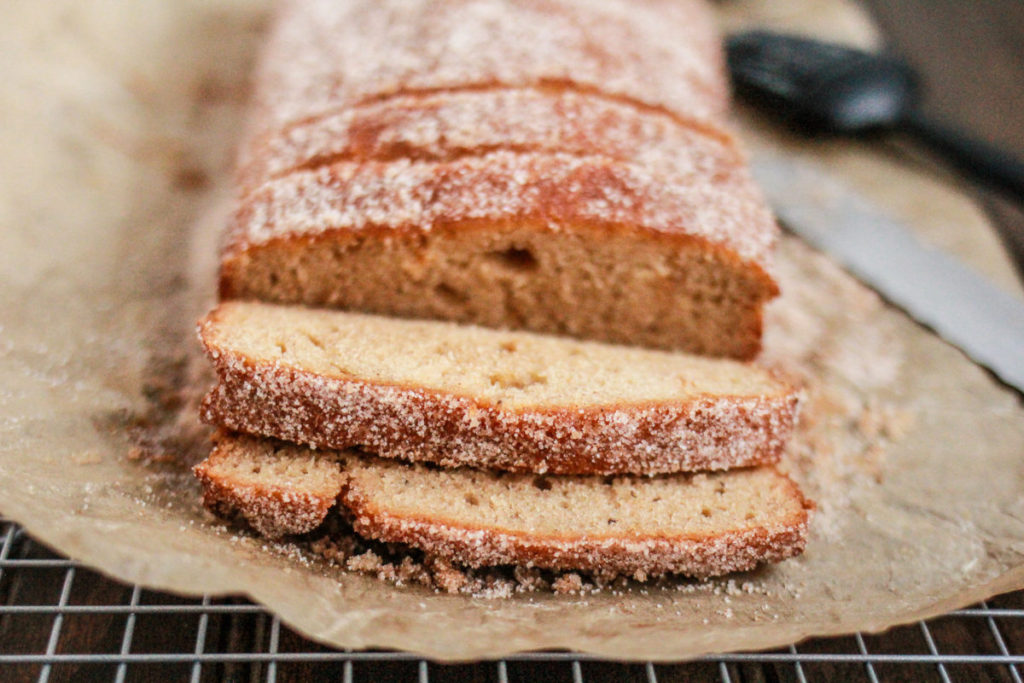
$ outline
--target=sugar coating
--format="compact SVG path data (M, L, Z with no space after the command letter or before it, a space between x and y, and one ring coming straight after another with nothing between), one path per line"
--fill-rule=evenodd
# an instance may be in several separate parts
M727 102L721 51L706 7L690 1L488 0L348 2L283 2L262 62L224 264L226 273L243 273L246 260L261 249L295 252L309 244L339 244L464 226L525 226L537 232L573 231L599 241L613 230L674 254L697 243L720 269L707 268L711 282L727 284L717 297L729 288L750 290L738 300L750 312L743 327L760 339L760 302L777 292L769 271L776 228L728 138L715 123ZM338 486L364 535L406 542L470 563L509 562L623 571L640 578L666 572L712 575L795 554L806 541L806 503L794 488L787 498L799 511L767 507L773 523L703 537L624 535L607 538L534 538L491 528L488 532L387 509L387 496L369 493L374 474L354 485L348 465L342 474L319 472L314 488L303 475L286 479L249 457L269 447L256 439L224 437L210 458L232 454L234 466L199 466L208 505L222 512L240 512L267 535L302 532L319 518ZM329 410L328 396L359 394L349 379L306 383L274 363L264 376L238 358L218 362L228 380L219 388L230 405L261 404L276 391L301 410ZM649 407L587 429L623 440L621 429L668 431L666 418ZM356 398L387 413L417 411L413 395L374 387ZM546 450L577 437L561 423L543 420L522 426ZM467 405L432 397L432 418L468 419ZM689 430L750 450L745 427L732 436L691 424ZM343 411L367 431L395 423L357 408ZM275 462L309 459L310 451L274 446L266 457ZM429 487L438 472L418 467L405 470ZM437 434L425 421L415 416L409 434ZM286 418L299 431L318 432L324 424ZM299 280L331 272L298 267L293 270ZM584 267L564 272L566 280L590 277ZM739 412L761 418L764 406L745 406ZM743 354L756 353L757 343L748 343Z
M240 158L235 206L222 259L220 290L222 298L250 298L525 329L749 359L760 349L762 304L777 293L770 255L778 230L722 118L728 96L720 44L707 8L695 1L469 0L419 2L283 2L274 22L257 81L250 129ZM537 257L533 274L495 271L489 258L508 249ZM636 243L626 254L622 241Z
M344 454L302 452L268 440L260 442L253 440L241 443L225 433L215 435L213 450L208 457L192 469L203 489L203 503L208 509L224 517L240 517L262 536L272 539L287 535L306 533L320 526L334 505L343 485Z
M763 563L782 561L800 554L806 546L808 521L806 513L769 527L726 531L699 538L654 536L637 539L621 538L530 538L527 534L467 528L415 517L398 517L376 509L350 487L345 493L345 505L355 512L353 527L358 533L378 540L403 543L472 567L520 564L551 569L616 572L643 581L651 577L674 574L703 578L750 570Z
M717 181L705 176L682 178L670 183L644 167L599 157L495 151L484 155L445 162L398 160L387 162L341 162L311 171L299 171L269 182L240 202L231 220L225 258L229 261L251 247L281 240L297 241L344 231L354 233L373 228L431 230L435 225L479 221L502 224L540 220L549 230L572 229L583 230L597 226L618 226L646 236L700 240L731 252L765 278L777 232L774 220L752 185L739 179Z
M338 458L327 456L315 459L299 453L293 458L276 458L273 446L268 444L263 457L251 461L245 458L211 457L198 464L193 470L204 490L203 505L226 517L241 516L254 529L265 537L272 538L311 531L319 526L334 506L341 489L341 468ZM220 452L230 453L229 447Z
M541 484L530 475L506 475L470 470L439 470L353 456L339 457L344 471L335 478L341 491L339 501L350 512L356 532L371 539L408 544L429 553L473 567L505 564L626 574L642 580L667 573L709 576L750 569L762 562L782 560L802 552L807 540L808 512L811 506L789 479L770 468L695 475L671 475L667 478L619 477L610 483L599 477L554 477ZM202 480L208 507L221 503L220 512L238 505L237 499L222 494L237 487L253 485L253 477L237 477L240 463L252 470L273 469L278 462L310 457L308 449L244 436L221 436L208 461L200 466L211 475ZM297 501L307 489L321 490L324 477L312 472L309 477L292 479L288 487ZM285 528L303 518L301 511L293 510L294 518L278 510L269 528ZM266 475L265 482L280 486L274 475Z
M598 3L587 0L450 0L442 3L431 0L316 0L300 2L281 2L266 45L257 78L253 126L255 135L377 98L406 92L493 85L515 87L567 82L688 115L704 117L721 113L728 102L723 60L708 8L694 0L608 0Z
M200 324L200 335L220 381L203 403L203 420L234 430L325 448L363 447L385 457L521 471L565 473L655 473L727 468L777 462L797 414L797 392L762 369L743 363L514 332L504 332L431 321L409 321L339 312L238 302L223 304Z
M803 510L792 482L769 467L740 469L727 472L645 476L566 476L495 473L467 468L441 469L419 464L410 465L374 458L355 459L347 465L348 487L358 489L370 506L399 517L427 516L438 523L547 538L630 539L682 536L697 538L726 531L768 526Z
M648 111L592 93L584 93L564 88L549 87L516 89L500 88L397 96L352 107L294 124L284 130L248 139L242 152L238 181L243 191L253 189L262 182L300 167L312 167L333 161L386 160L402 158L442 160L500 150L599 155L635 163L667 176L690 177L699 174L712 178L745 173L745 161L732 136L718 123L675 117L656 111Z

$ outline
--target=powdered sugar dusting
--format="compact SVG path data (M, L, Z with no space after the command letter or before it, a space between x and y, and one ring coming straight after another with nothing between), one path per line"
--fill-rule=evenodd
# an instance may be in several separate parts
M348 107L373 98L401 92L487 84L517 87L564 81L576 82L688 115L718 114L725 108L726 92L723 64L707 7L692 0L658 0L642 3L619 0L596 3L585 0L526 0L518 2L495 0L400 1L396 0L319 0L300 2L283 2L266 47L257 85L255 130L277 130L294 121Z
M742 170L744 160L730 134L717 124L694 120L681 125L679 118L574 90L552 87L519 89L504 88L433 93L415 96L403 95L348 108L246 141L238 180L243 189L251 189L266 180L299 167L343 160L385 160L401 158L444 160L457 156L478 155L494 149L600 155L636 163L665 175L683 177L724 177Z
M655 473L749 466L776 461L792 430L797 411L796 392L759 369L728 360L692 359L684 354L669 354L431 322L393 321L360 315L229 302L208 317L200 330L220 382L203 403L203 420L235 430L323 448L363 447L382 456L460 466L557 473ZM470 346L496 346L503 338L520 347L516 360L529 351L530 343L541 344L547 357L569 367L548 367L549 376L570 375L558 381L561 404L544 404L544 389L530 401L499 393L466 395L451 387L418 385L353 374L359 362L357 348L335 345L330 329L352 324L365 335L374 323L379 330L370 343L387 345L391 353L402 356L401 343L388 338L409 338L431 349L459 333ZM310 348L301 356L283 351L270 355L245 346L261 327L305 330L330 350ZM601 363L629 362L632 357L636 369L602 381L615 382L616 393L588 395L586 385L574 390L572 375L583 373L591 360ZM695 391L671 381L630 394L632 375L643 376L642 362L654 363L672 377L696 364L692 378L707 377ZM348 362L344 369L330 373L302 365L322 353L334 361ZM300 347L300 340L282 332L280 346ZM497 369L511 362L501 353L495 361Z
M271 182L245 198L233 216L228 254L275 240L315 236L338 230L357 231L372 227L430 229L434 224L478 220L500 222L538 220L563 229L581 225L620 225L651 234L698 238L734 251L740 258L755 264L768 264L777 231L774 220L745 176L719 182L707 177L666 179L637 164L627 164L600 157L580 157L564 154L525 154L499 151L446 163L404 160L388 162L339 163L312 171L297 172Z

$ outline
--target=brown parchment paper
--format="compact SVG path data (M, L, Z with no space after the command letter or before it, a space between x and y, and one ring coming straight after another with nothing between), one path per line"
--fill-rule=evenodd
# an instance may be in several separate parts
M939 613L1024 584L1024 413L1018 396L795 240L785 239L778 254L784 296L771 308L764 361L784 367L806 383L806 418L786 464L819 505L806 555L772 568L708 583L681 582L585 595L517 594L505 600L443 595L344 572L226 528L200 509L197 487L182 463L198 457L191 446L203 435L187 400L173 389L199 382L191 323L211 301L214 254L220 228L219 205L245 98L245 81L265 18L263 4L228 0L114 3L56 0L8 3L0 30L4 56L0 70L0 406L0 511L58 550L124 580L182 593L245 594L271 608L295 629L335 646L400 648L447 660L494 657L532 648L570 648L614 658L678 659L713 651L766 648L810 636L877 629ZM863 195L921 229L927 240L956 251L1009 289L1016 285L1007 262L977 209L945 185L892 160L878 150L847 143L798 144L748 120L745 129L755 145L769 145L821 161ZM726 21L794 26L870 44L876 38L861 14L837 0L794 0L772 3L726 4Z

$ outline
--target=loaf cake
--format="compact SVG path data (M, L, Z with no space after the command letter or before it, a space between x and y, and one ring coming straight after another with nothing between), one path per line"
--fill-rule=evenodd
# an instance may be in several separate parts
M544 473L653 473L720 469L776 462L792 429L797 409L796 390L763 369L736 361L433 321L419 321L260 303L224 302L200 323L200 336L218 376L218 384L202 404L203 420L234 430L325 448L360 447L385 457L427 461L446 466L468 466Z
M700 2L657 0L629 2L463 0L443 3L355 1L283 2L257 77L254 111L239 162L236 202L221 260L221 297L316 305L410 317L443 319L746 359L760 350L763 304L777 293L769 258L777 230L732 138L720 123L728 93L719 48L707 10Z
M722 121L729 100L722 53L708 8L699 0L281 0L256 77L252 112L238 158L234 203L221 255L218 306L200 325L200 335L219 380L202 405L202 419L221 428L210 457L195 467L207 508L243 520L268 539L327 532L332 509L349 520L354 534L470 567L510 565L647 577L666 574L714 576L792 557L805 548L810 506L793 482L774 468L797 416L797 394L784 380L747 362L760 352L763 305L778 293L770 259L778 230L748 171L743 153Z
M336 500L350 516L354 529L364 537L403 544L473 567L510 564L547 568L610 572L645 578L669 573L703 577L751 569L762 562L778 561L801 553L806 543L809 504L792 481L769 466L716 473L681 474L652 477L547 476L496 473L465 468L445 470L419 464L410 465L348 452L317 452L272 440L221 434L210 457L196 467L207 505L227 514L238 515L269 538L316 530Z

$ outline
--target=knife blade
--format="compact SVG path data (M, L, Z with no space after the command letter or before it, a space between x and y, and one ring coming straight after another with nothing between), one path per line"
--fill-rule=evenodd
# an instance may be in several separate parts
M752 171L784 226L816 248L832 256L853 275L991 371L1004 382L1024 393L1024 304L948 254L920 241L910 230L819 164L766 152L753 158Z

